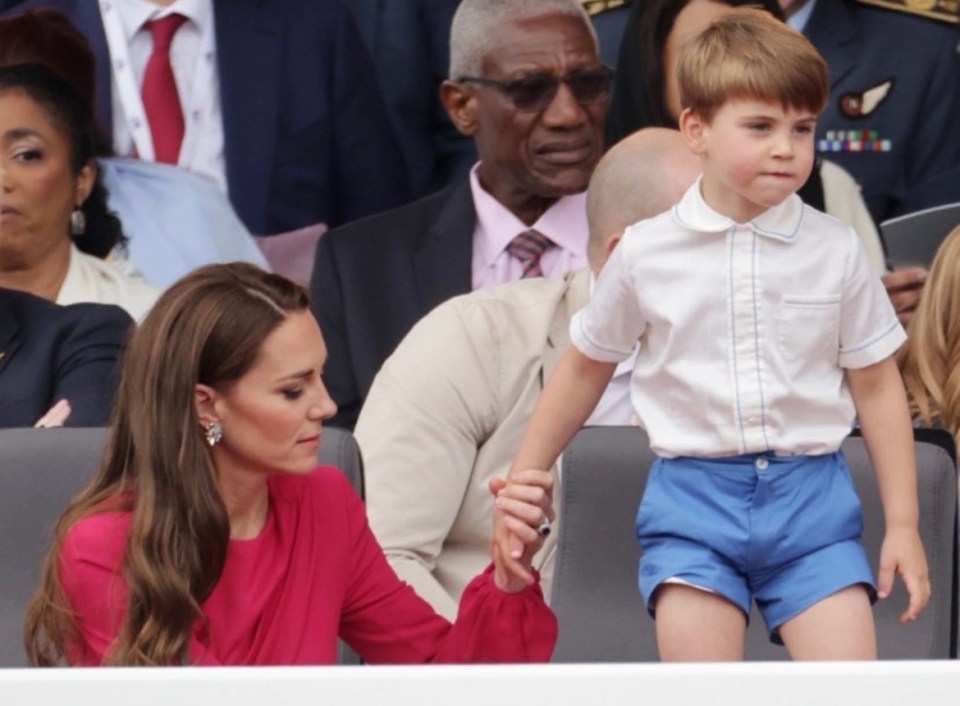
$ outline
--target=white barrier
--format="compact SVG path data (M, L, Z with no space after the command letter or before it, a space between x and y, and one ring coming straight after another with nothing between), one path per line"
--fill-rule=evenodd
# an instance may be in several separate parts
M285 706L345 704L352 706L600 706L627 704L634 706L853 706L955 705L960 697L960 663L923 661L862 663L760 663L725 665L662 665L656 664L600 665L248 668L0 670L0 703L4 706L52 706L90 704L98 706Z

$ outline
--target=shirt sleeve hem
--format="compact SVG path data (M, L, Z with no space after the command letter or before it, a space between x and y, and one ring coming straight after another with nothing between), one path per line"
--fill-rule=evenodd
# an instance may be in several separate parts
M839 357L840 366L846 368L863 368L877 363L892 355L906 340L906 333L898 321L894 320L887 328L872 338L849 348L841 349Z
M582 310L572 317L570 328L571 343L584 355L596 361L610 363L619 363L629 358L633 353L633 348L623 351L605 347L593 341L583 328L583 312Z

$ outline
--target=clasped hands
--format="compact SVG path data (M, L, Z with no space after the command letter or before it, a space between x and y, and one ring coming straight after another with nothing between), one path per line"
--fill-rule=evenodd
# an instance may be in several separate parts
M533 557L543 544L544 536L539 529L545 522L552 522L556 517L553 505L553 477L551 472L531 469L512 472L507 480L494 477L489 483L489 488L495 499L493 534L491 541L491 553L494 566L494 579L497 587L506 592L518 592L535 581L531 567Z
M71 408L68 400L62 398L52 406L34 425L35 428L43 428L62 427L71 413Z

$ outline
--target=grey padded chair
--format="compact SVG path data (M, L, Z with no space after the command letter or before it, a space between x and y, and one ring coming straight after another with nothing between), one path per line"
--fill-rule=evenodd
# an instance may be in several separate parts
M107 429L19 429L0 429L0 535L3 539L0 543L0 667L21 667L27 665L22 643L22 621L26 604L37 585L39 567L48 548L54 524L71 499L87 482L98 468L107 435ZM325 427L318 459L321 464L335 466L343 470L359 494L363 494L363 467L359 448L349 431ZM359 659L351 649L341 642L340 659L341 664L359 664Z
M886 248L889 262L896 267L915 265L929 266L939 246L944 239L956 226L960 225L960 202L926 209L888 220L880 224L880 228Z
M658 660L654 624L648 616L636 586L640 551L635 535L635 518L653 456L644 430L625 427L595 427L582 430L564 454L561 489L561 520L551 604L559 619L559 636L553 662L642 662ZM897 619L906 605L906 594L899 582L892 596L875 607L881 659L931 659L955 657L955 628L957 624L957 596L955 587L956 549L957 475L949 434L924 432L917 441L922 538L927 552L934 597L918 620L904 628ZM875 571L883 532L883 518L876 482L861 438L849 438L842 444L864 509L865 531L863 540ZM748 628L746 654L749 660L788 659L785 649L770 643L760 616L754 611Z

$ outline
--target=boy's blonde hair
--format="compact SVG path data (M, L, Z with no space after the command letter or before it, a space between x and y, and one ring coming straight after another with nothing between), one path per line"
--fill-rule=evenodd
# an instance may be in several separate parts
M761 10L743 9L721 18L688 44L681 56L678 67L678 80L681 104L709 122L724 103L732 99L752 99L781 104L785 108L810 111L818 115L825 107L829 92L826 62L803 35Z
M940 246L934 259L917 308L910 323L908 342L898 351L897 358L907 391L912 415L926 426L941 425L955 435L960 434L960 225L947 236Z

